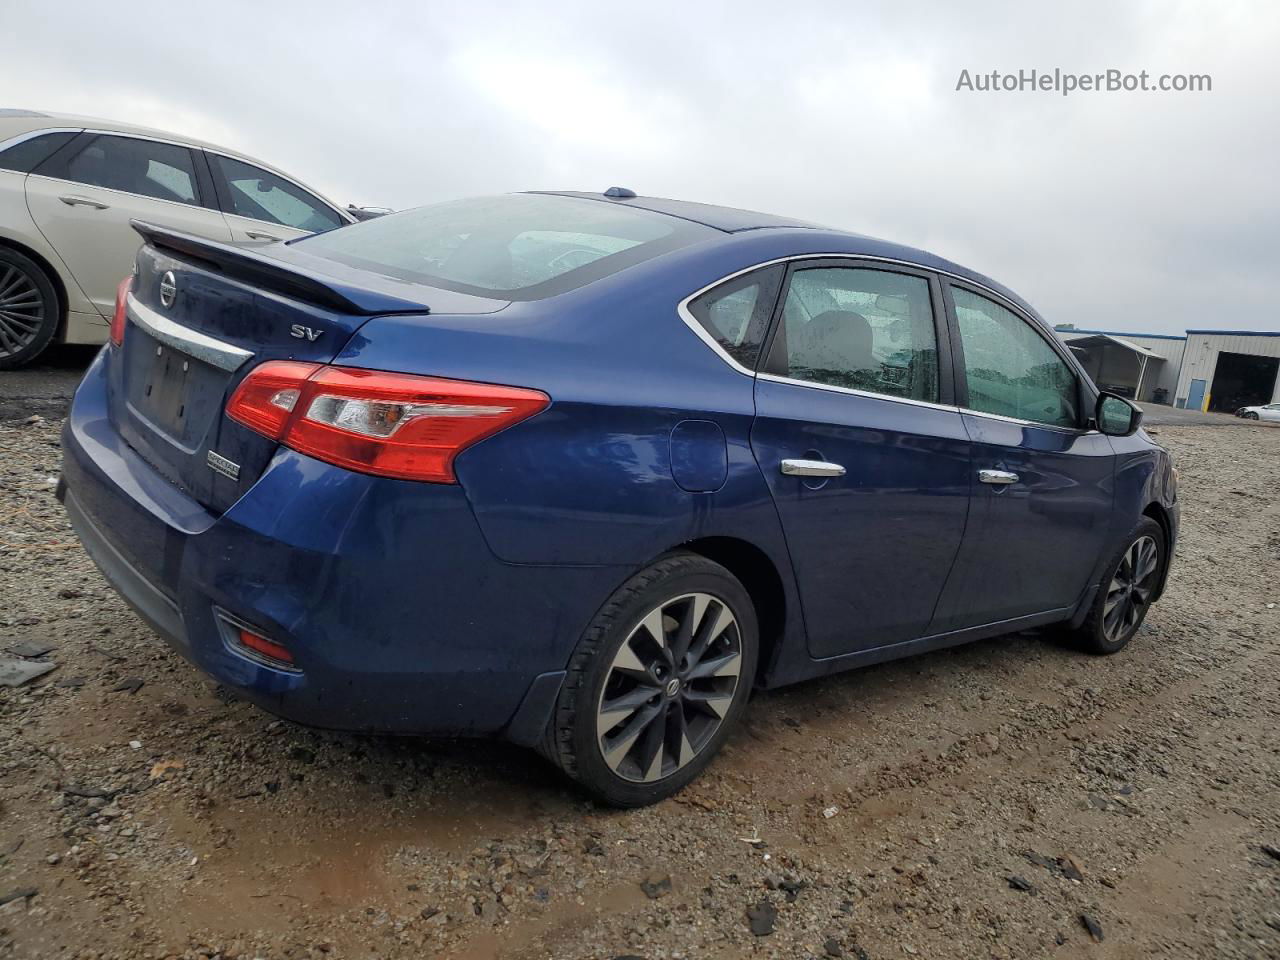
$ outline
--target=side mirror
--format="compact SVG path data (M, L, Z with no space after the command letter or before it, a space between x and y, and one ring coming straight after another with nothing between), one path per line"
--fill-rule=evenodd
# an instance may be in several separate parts
M1143 416L1142 410L1129 400L1116 394L1103 391L1099 394L1095 410L1095 420L1098 430L1105 435L1114 436L1129 436L1136 432L1141 423Z

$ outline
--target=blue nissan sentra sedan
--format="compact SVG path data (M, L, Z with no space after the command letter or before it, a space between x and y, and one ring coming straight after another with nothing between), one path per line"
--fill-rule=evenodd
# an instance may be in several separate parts
M1179 522L1175 473L1168 454L1142 431L1137 407L1097 388L1033 309L1004 286L919 250L744 210L642 197L615 187L605 193L531 193L446 202L251 252L137 222L144 244L119 294L110 340L79 387L66 427L62 496L75 531L108 580L171 646L208 675L270 711L308 724L347 730L504 737L538 749L597 797L622 807L647 804L679 790L706 766L739 720L751 691L1025 628L1058 625L1092 653L1114 653L1130 640L1164 587Z

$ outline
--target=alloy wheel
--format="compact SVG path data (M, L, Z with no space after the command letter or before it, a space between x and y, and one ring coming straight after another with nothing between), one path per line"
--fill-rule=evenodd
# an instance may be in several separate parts
M716 734L734 701L741 678L742 652L740 628L727 603L708 593L690 593L664 601L641 618L618 649L611 664L597 706L597 742L605 762L616 775L632 782L653 782L671 775L692 761Z
M1156 585L1159 563L1159 553L1154 538L1143 535L1133 542L1125 553L1108 587L1103 614L1103 632L1109 642L1116 643L1126 638L1136 629L1151 601Z
M36 340L45 321L45 299L34 279L13 264L0 264L0 357L16 355Z

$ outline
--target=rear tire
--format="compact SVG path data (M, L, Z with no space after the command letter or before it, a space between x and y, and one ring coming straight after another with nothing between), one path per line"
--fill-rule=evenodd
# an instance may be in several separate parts
M1082 650L1098 655L1110 655L1122 649L1139 630L1151 605L1167 562L1167 545L1163 529L1155 520L1144 516L1125 539L1123 545L1104 570L1094 601L1084 622L1070 636Z
M0 370L20 368L34 360L51 342L59 326L61 315L59 300L52 282L42 267L24 254L7 247L0 246Z
M623 584L598 612L574 651L541 752L593 795L611 805L627 808L652 804L674 794L700 774L721 747L742 714L750 694L758 653L758 627L754 608L745 588L726 568L697 554L681 553L662 558Z

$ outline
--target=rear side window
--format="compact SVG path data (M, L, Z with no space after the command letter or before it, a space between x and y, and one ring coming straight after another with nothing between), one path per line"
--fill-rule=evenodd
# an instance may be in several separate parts
M928 280L916 276L874 269L818 267L794 271L784 302L782 324L771 351L770 368L794 379L891 396L930 402L938 400L938 359L936 333Z
M1077 378L1069 367L1038 332L1010 310L987 298L963 289L952 287L969 396L968 407L974 410L1061 427L1077 427L1079 423Z
M227 185L229 207L226 212L252 219L269 222L292 228L316 232L332 229L344 223L336 213L316 197L294 184L270 172L247 163L215 154L209 155Z
M710 227L610 202L551 195L515 194L463 200L410 210L297 241L307 253L411 282L418 282L473 295L510 300L534 300L566 292L673 249L719 234Z
M193 164L190 150L184 147L137 138L99 135L68 160L64 178L83 184L118 190L162 200L198 205Z
M688 307L690 313L700 325L732 358L745 367L754 369L768 328L769 320L775 305L784 267L778 265L750 273L727 282L693 300Z
M29 173L48 158L57 150L78 134L71 131L63 131L44 134L27 139L0 152L0 169Z

